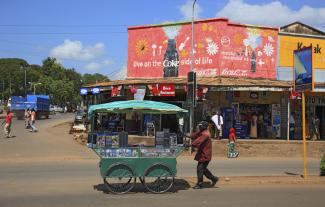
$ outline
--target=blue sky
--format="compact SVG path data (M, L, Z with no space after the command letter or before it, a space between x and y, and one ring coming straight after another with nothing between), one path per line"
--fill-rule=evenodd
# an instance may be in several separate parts
M190 20L193 0L63 0L0 0L0 58L23 58L31 64L41 64L42 60L49 56L56 57L65 67L74 68L81 73L92 73L99 72L114 78L119 78L125 74L127 59L127 27L136 25L155 24L166 22ZM320 29L325 30L325 0L283 0L279 1L259 0L197 0L195 18L202 19L220 17L226 17L235 22L273 26L281 26L296 21L300 21Z

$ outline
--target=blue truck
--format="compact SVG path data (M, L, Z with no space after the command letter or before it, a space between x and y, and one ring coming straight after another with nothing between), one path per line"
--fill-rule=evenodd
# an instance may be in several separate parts
M25 110L29 108L30 109L34 109L36 112L36 118L39 119L43 117L48 118L49 118L50 110L50 100L48 95L27 95L27 97L17 96L13 96L11 97L10 110L16 115L17 119L24 119Z

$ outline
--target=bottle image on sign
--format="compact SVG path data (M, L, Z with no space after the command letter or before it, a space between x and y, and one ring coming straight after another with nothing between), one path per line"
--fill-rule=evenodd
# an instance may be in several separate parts
M256 72L256 56L255 51L252 51L252 55L250 61L251 68L250 71L252 72Z
M175 39L168 39L168 43L166 51L164 55L163 64L164 67L163 72L163 77L178 77L179 63L179 58L178 53L176 47L176 43Z

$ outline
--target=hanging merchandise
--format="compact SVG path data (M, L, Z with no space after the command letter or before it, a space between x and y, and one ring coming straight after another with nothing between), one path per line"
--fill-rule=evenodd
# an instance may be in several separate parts
M280 138L281 134L281 109L280 104L272 104L272 128L273 136L277 138Z
M111 98L112 97L120 96L121 95L121 91L122 87L121 85L119 86L112 86L111 94Z
M148 84L148 88L150 93L150 96L159 96L160 95L159 92L157 84Z
M297 92L292 90L290 93L290 97L288 97L292 100L293 99L301 99L301 94Z
M137 86L133 85L131 85L130 88L131 93L134 94L137 92Z

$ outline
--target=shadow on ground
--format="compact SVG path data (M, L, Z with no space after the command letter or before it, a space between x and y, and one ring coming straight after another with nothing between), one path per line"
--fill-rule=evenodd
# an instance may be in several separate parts
M167 192L165 193L176 193L181 190L187 190L192 187L190 185L186 180L182 179L175 179L175 181L173 187ZM135 187L128 193L150 193L141 182L137 182L135 185ZM106 187L104 183L100 183L102 184L94 185L94 189L98 191L102 191L104 193L108 194L112 194ZM210 183L209 183L204 184L209 187Z

